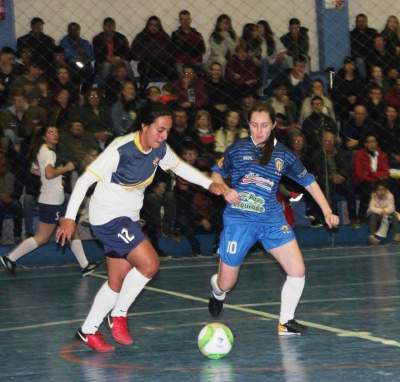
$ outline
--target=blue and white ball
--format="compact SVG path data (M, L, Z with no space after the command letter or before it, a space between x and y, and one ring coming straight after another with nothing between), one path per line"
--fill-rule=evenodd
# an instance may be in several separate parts
M205 356L211 359L219 359L225 357L231 350L233 345L234 337L230 329L225 325L221 323L210 323L203 327L198 336L198 346L201 353Z

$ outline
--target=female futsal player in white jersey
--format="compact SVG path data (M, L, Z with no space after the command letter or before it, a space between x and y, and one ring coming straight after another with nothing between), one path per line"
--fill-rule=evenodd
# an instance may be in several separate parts
M226 295L236 283L241 265L250 248L258 241L275 257L287 275L281 294L281 309L278 330L279 335L301 334L306 328L294 320L294 313L303 291L305 279L305 268L303 258L292 229L287 223L281 206L278 202L276 195L282 176L286 175L307 189L322 210L327 225L331 228L339 224L339 218L332 211L326 199L314 178L291 151L274 138L275 114L272 108L265 106L255 106L249 114L250 137L236 142L225 151L223 160L213 167L212 179L224 185L225 189L224 196L228 204L224 212L224 228L221 234L219 249L220 261L218 274L213 275L211 279L212 295L209 302L209 312L215 318L221 313ZM226 185L224 181L228 176L231 180L231 189Z
M10 253L6 256L0 258L1 265L12 274L15 275L16 261L25 255L48 242L52 235L60 219L64 216L66 205L62 180L62 175L66 173L74 170L74 164L69 162L63 166L56 167L56 155L55 150L59 139L58 128L50 126L40 129L36 138L32 152L32 156L40 172L41 184L40 194L38 199L39 211L39 223L38 228L34 236L25 240ZM71 249L77 260L81 268L82 275L84 276L94 271L97 265L89 263L84 252L81 240L75 237L71 242Z
M161 105L154 105L143 108L138 119L139 131L115 139L99 157L88 167L86 172L78 179L68 204L66 216L57 233L57 238L61 245L70 239L75 229L75 218L79 207L89 187L97 181L97 184L89 205L89 219L93 232L102 241L107 259L108 279L97 293L90 311L77 336L92 349L99 352L113 351L115 347L106 343L98 328L106 316L113 338L120 344L129 345L133 342L128 330L127 317L128 309L145 286L157 272L159 268L158 256L148 239L144 237L139 222L139 214L143 204L144 190L152 181L158 166L165 170L171 170L181 177L188 181L201 186L219 196L222 192L222 186L214 183L210 179L178 158L165 141L172 126L172 115L169 109Z

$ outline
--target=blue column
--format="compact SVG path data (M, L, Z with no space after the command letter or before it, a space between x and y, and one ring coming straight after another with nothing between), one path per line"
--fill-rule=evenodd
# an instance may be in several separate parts
M320 70L324 70L329 67L333 67L337 70L342 66L344 57L349 56L350 54L350 42L349 21L348 0L343 0L343 6L339 8L331 8L330 5L334 2L331 0L316 0L317 22L317 26L319 42L319 58Z
M0 21L0 48L6 46L10 46L15 48L16 44L15 27L14 0L4 0L5 15L5 19Z

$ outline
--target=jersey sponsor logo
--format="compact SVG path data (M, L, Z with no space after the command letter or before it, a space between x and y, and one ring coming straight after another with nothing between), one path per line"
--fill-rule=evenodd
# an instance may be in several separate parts
M258 213L264 213L265 211L265 200L262 198L251 192L239 192L240 200L241 201L237 204L232 204L231 207L235 209L239 209L243 211L246 211Z
M284 163L283 159L279 158L275 158L275 168L276 172L274 172L278 175L281 175L281 173L284 167Z
M241 183L242 185L251 184L255 184L255 185L268 191L271 191L275 183L272 180L264 178L259 175L255 173L248 173L242 178Z
M250 155L245 155L244 157L243 155L243 160L253 160L253 157Z

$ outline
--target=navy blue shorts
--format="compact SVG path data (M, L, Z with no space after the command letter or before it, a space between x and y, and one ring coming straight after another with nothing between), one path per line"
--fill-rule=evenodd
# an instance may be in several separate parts
M40 203L38 203L39 213L39 221L43 223L50 224L58 224L60 218L64 216L65 214L67 203L65 200L62 204L58 205L52 205Z
M268 226L264 224L252 224L238 224L226 225L221 233L220 238L219 248L218 252L223 263L232 266L237 266L241 265L248 252L257 241L261 242L265 250L270 250L281 246L295 239L294 233L292 229L289 225L285 224L277 226Z
M140 225L138 221L133 221L127 217L118 217L102 225L91 225L92 229L97 238L103 243L106 256L116 258L125 258L129 253L133 249L142 242L145 238Z

